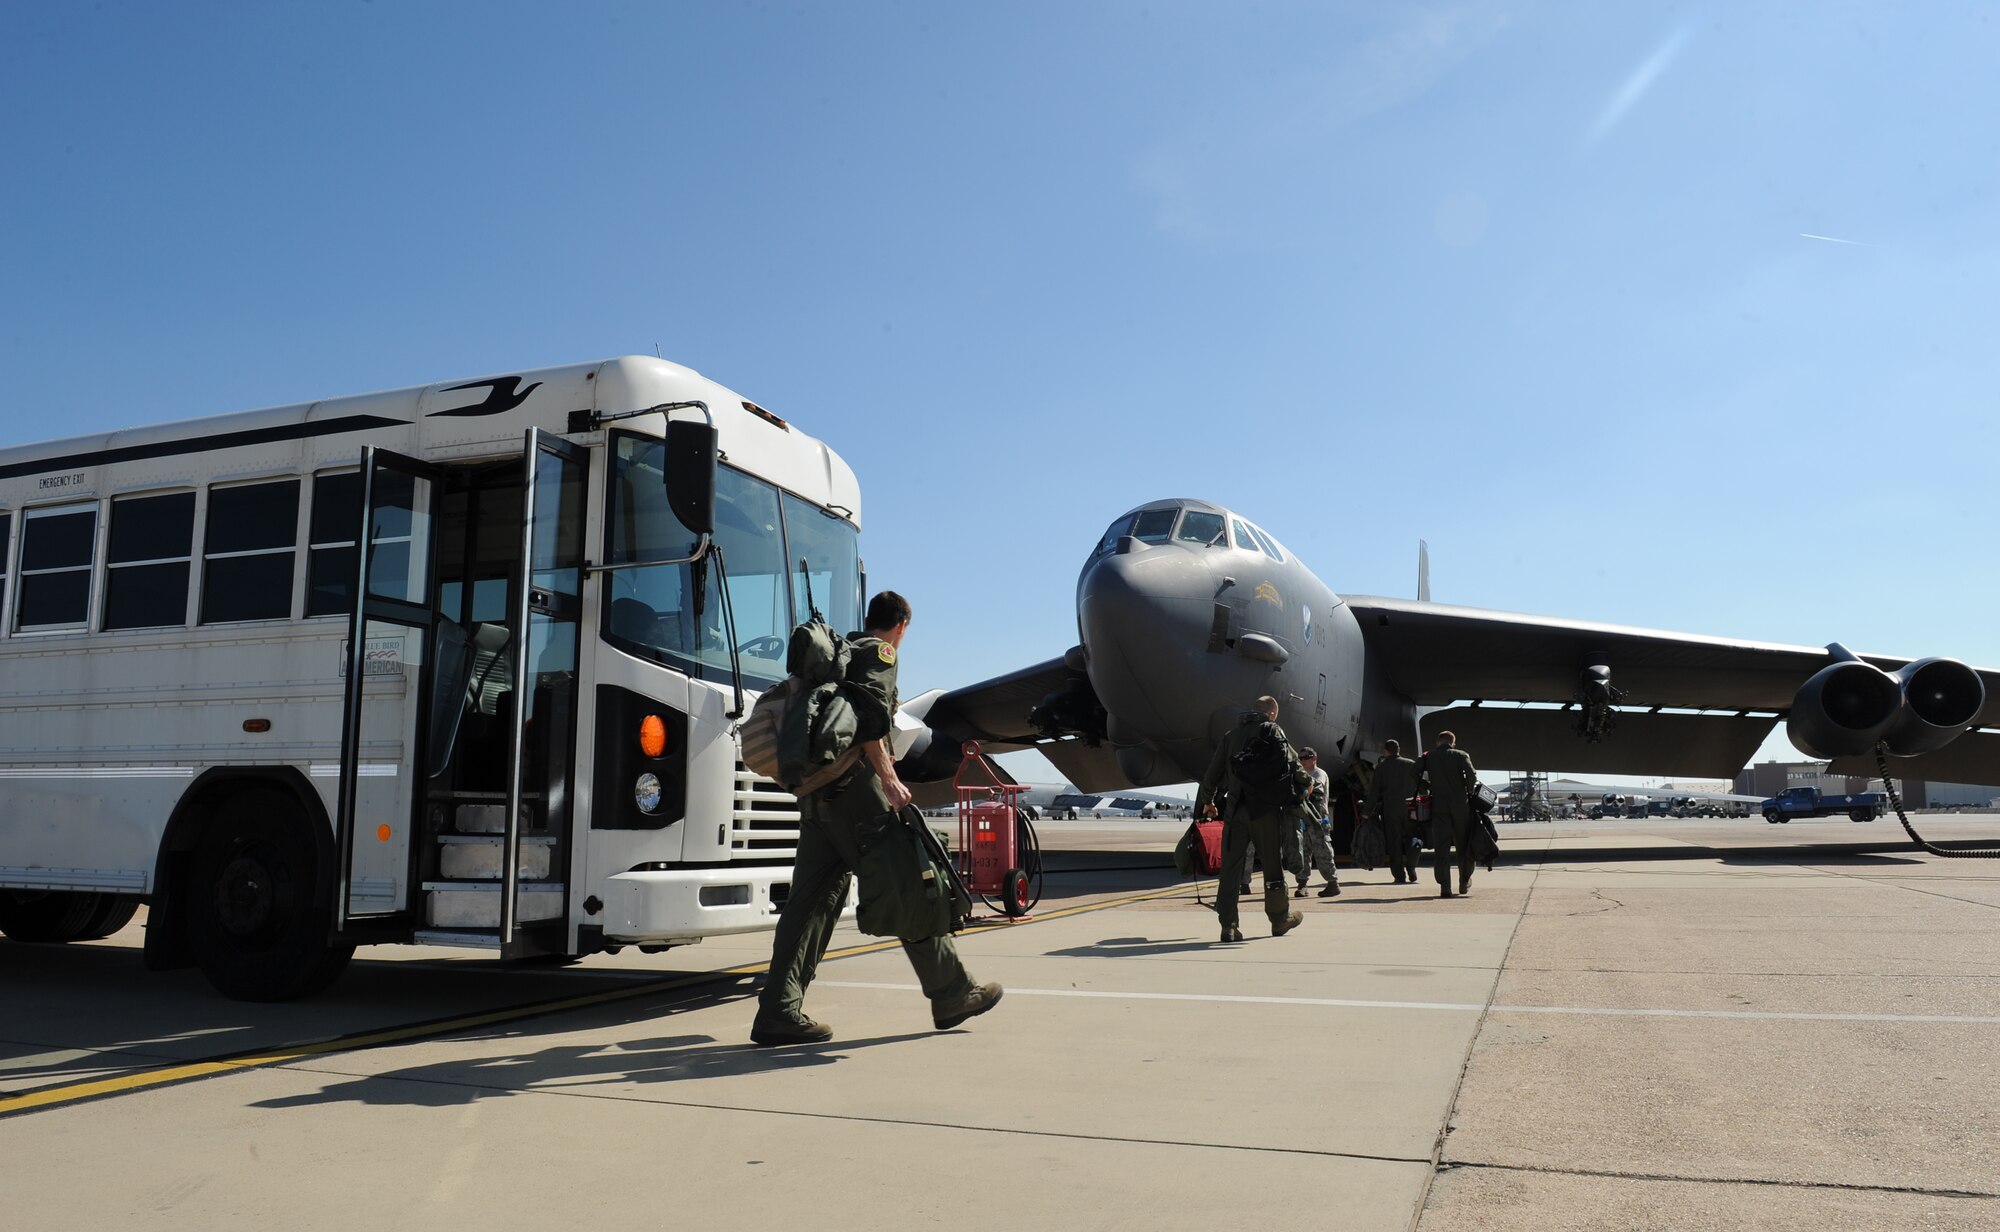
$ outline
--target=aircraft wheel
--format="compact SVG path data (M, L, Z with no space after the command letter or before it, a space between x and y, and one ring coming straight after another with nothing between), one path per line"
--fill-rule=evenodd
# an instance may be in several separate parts
M187 930L196 961L212 984L228 998L250 1001L281 1001L315 993L339 974L353 954L353 946L329 943L329 895L321 890L327 870L321 870L307 820L292 801L276 792L258 791L236 796L207 828L193 856L187 897Z
M104 896L90 892L19 890L0 890L0 932L15 941L35 943L58 943L79 939L100 908Z
M1029 881L1028 874L1020 868L1009 868L1003 875L1002 888L1003 908L1006 915L1013 918L1018 918L1026 914L1028 907Z

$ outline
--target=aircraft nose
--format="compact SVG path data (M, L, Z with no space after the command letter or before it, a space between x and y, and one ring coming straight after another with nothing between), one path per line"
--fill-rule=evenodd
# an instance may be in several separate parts
M1205 652L1213 600L1213 585L1204 562L1174 546L1133 545L1128 550L1111 553L1090 563L1079 581L1078 614L1091 683L1109 713L1123 724L1137 725L1145 735L1163 735L1172 729L1168 719L1176 682L1185 679L1191 660Z

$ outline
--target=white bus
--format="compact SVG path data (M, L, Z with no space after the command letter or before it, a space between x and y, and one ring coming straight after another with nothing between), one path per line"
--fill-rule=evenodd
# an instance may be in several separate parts
M824 443L685 367L641 357L425 386L0 450L0 932L20 942L108 936L148 904L145 957L153 969L197 964L225 995L270 1001L314 992L342 970L357 943L480 945L508 958L661 947L771 926L787 891L797 836L796 801L740 763L737 730L749 700L782 676L786 637L811 594L837 628L857 627L862 603L858 487L852 470Z

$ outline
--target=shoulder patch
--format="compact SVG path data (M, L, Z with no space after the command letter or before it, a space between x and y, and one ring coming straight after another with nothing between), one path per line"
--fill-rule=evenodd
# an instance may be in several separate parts
M895 647L885 641L877 642L877 651L880 662L893 665L896 661Z

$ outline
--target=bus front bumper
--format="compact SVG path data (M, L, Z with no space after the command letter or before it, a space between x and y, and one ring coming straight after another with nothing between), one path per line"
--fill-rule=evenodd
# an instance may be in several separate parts
M604 882L602 928L607 942L689 942L711 937L773 929L793 878L789 864L695 869L637 870L610 876ZM852 911L852 892L842 914Z

